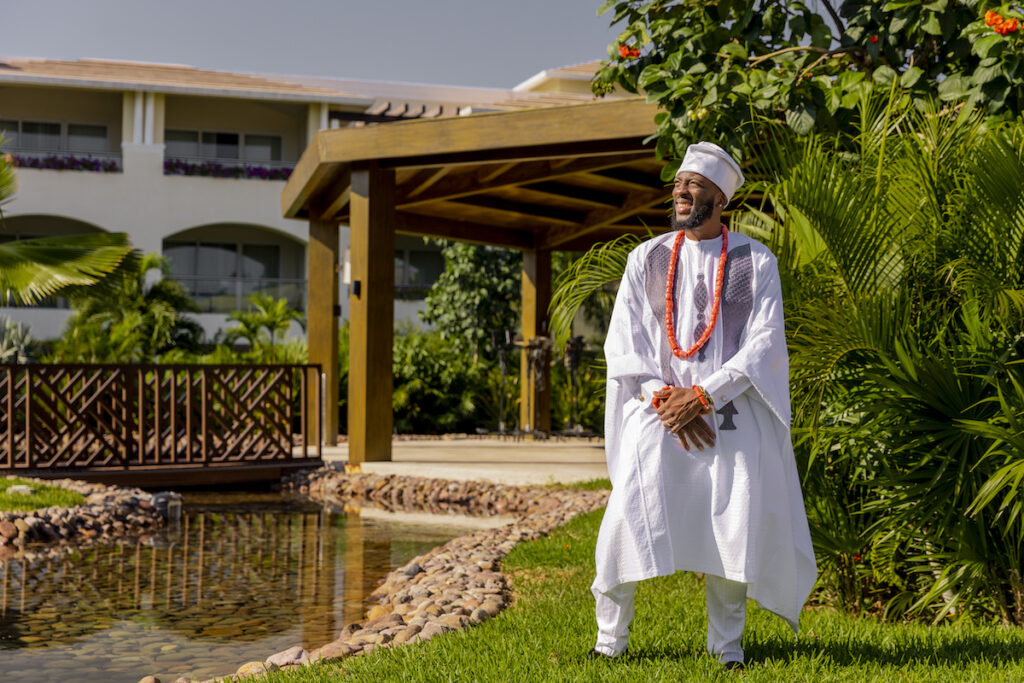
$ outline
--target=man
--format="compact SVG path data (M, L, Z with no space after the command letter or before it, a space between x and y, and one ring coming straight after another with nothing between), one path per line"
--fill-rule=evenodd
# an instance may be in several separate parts
M598 537L594 585L599 636L590 657L619 657L626 649L637 581L687 569L705 574L708 617L707 650L729 668L742 667L744 655L741 645L748 596L798 629L798 614L815 581L816 569L790 438L788 371L780 282L775 258L763 245L743 235L725 230L720 221L723 209L745 179L737 163L718 145L702 142L689 147L674 181L673 232L645 242L630 254L617 296L605 347L608 371L606 415L606 455L613 488Z

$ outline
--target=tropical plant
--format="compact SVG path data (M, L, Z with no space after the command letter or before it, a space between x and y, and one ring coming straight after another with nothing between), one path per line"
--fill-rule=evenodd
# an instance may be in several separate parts
M60 293L67 296L82 295L88 287L104 286L104 278L122 264L130 268L134 256L126 235L122 233L99 233L95 234L0 241L0 305L30 305ZM9 154L0 157L0 208L13 197L16 187L16 178ZM3 213L0 209L0 237L3 237ZM94 291L109 293L109 288Z
M32 361L30 349L32 342L27 325L15 322L4 317L0 323L0 364L25 364Z
M618 85L631 92L643 92L648 100L660 104L658 150L662 156L679 158L686 145L699 139L713 139L739 153L765 134L759 121L770 117L798 133L853 131L859 118L858 103L864 93L901 87L907 100L923 106L937 92L944 102L963 101L986 110L989 116L1010 119L1024 110L1024 93L1019 86L1019 71L1024 54L1024 37L1020 31L1024 13L1018 3L1003 4L995 0L906 0L883 2L872 0L820 0L817 4L793 0L720 0L716 2L649 0L606 0L598 13L611 12L612 23L624 27L593 83L595 94L602 95Z
M396 335L393 350L394 389L392 395L395 431L399 433L437 433L474 431L478 425L477 405L482 367L479 362L466 354L461 346L435 331L421 331L409 328Z
M125 268L116 276L118 287L109 295L80 297L73 302L74 312L65 325L64 331L54 344L49 360L57 362L130 363L158 362L163 354L173 351L189 354L199 352L202 342L202 327L185 314L198 312L198 308L181 284L169 278L169 268L165 259L157 254L147 254L130 269ZM156 271L163 277L151 281L150 271Z
M305 322L301 313L291 308L285 298L276 299L268 294L256 293L250 297L251 309L243 311L234 311L227 317L236 324L226 330L225 340L229 345L240 339L246 340L250 356L257 362L279 363L280 347L294 320L305 331ZM286 355L294 360L298 347L294 343L286 347Z
M896 95L883 100L864 93L850 133L800 136L782 126L765 122L770 131L751 166L751 196L763 198L733 217L733 226L763 239L777 255L785 292L794 404L793 433L822 580L820 597L857 612L884 604L891 615L987 616L1024 626L1024 518L1024 334L1024 118L996 125L982 112L968 108L914 107ZM597 248L586 262L560 282L553 305L563 321L587 290L612 279L628 248L625 243Z
M440 331L441 335L451 339L463 349L492 355L491 340L492 332L515 329L517 325L520 300L521 254L513 250L452 242L444 246L445 270L426 296L426 309L419 315L423 321Z

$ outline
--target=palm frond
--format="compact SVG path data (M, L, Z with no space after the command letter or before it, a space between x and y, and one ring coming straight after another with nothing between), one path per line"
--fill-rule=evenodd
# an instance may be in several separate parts
M132 248L125 233L97 233L95 234L36 238L0 243L0 298L4 303L32 304L59 293L73 294L100 282L132 256Z
M556 281L549 309L556 348L562 348L572 334L572 323L577 313L586 300L597 292L619 281L623 275L629 253L644 240L635 234L624 234L609 242L596 245L575 261L560 275Z

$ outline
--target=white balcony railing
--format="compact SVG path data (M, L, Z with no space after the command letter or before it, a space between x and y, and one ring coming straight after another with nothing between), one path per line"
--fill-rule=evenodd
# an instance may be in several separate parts
M256 293L266 294L276 299L285 298L290 307L296 310L304 311L306 298L306 280L301 278L217 278L176 276L174 279L183 285L199 307L202 313L228 313L249 308L249 298Z

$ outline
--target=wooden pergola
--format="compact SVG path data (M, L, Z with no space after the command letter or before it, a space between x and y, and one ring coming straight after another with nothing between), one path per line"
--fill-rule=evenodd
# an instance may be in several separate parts
M392 427L392 360L395 233L430 236L522 250L522 338L529 340L545 333L551 289L551 251L581 250L624 233L667 230L665 203L671 193L662 180L653 147L656 107L639 99L620 99L565 106L535 108L319 131L301 157L282 194L283 216L309 220L308 263L308 360L326 369L326 406L337 406L339 295L339 224L350 225L350 336L348 434L350 463L390 459ZM540 415L534 428L550 430L549 395L526 382L528 359L524 350L521 362L521 425L532 424L527 405ZM327 410L324 432L328 443L337 443L337 410Z

